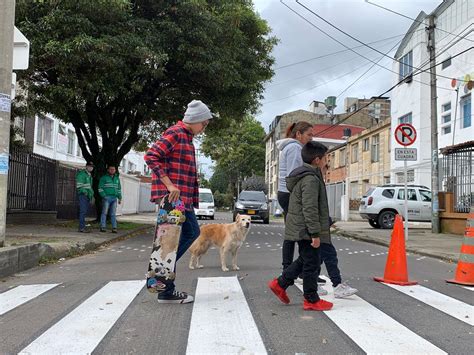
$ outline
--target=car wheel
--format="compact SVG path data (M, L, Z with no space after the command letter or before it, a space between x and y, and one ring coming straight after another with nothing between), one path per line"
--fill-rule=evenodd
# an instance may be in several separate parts
M380 227L379 223L375 220L373 219L369 219L368 221L371 227L372 226L374 228L379 229Z
M392 211L385 211L381 213L378 218L378 223L382 229L393 229L395 217L396 214Z
M210 216L210 219L213 220L214 220L214 216Z
M264 225L265 224L269 224L269 218L267 218L263 220Z

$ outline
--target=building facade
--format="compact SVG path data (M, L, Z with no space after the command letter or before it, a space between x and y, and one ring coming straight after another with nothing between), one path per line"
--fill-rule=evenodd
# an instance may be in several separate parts
M442 3L432 14L435 23L434 42L436 56L437 90L437 110L438 148L442 148L472 140L474 133L471 104L471 85L467 85L469 79L474 77L474 63L471 59L472 52L456 55L472 46L473 35L474 1L450 0ZM418 149L418 161L408 162L408 181L418 184L425 184L431 180L431 162L433 156L438 157L439 153L431 151L431 111L429 61L427 29L429 17L422 11L405 36L395 55L396 61L393 62L393 69L397 74L393 76L393 85L405 78L405 82L396 87L392 92L392 128L401 123L411 123L417 131L417 140L411 147ZM395 161L394 150L391 152L392 182L403 183L403 161ZM399 146L392 137L392 147ZM428 70L420 74L418 68Z

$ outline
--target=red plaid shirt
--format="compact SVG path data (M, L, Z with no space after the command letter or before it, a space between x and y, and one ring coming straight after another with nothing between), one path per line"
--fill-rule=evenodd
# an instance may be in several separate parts
M166 187L159 179L167 175L171 181L180 191L180 197L188 211L194 207L198 207L199 198L197 174L194 145L193 144L193 135L181 120L178 123L166 130L158 141L153 144L146 154L144 158L149 168L153 171L152 178L151 201L157 203L169 192Z

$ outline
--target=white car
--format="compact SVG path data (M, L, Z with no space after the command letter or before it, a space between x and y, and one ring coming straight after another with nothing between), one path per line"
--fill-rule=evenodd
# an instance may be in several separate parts
M195 209L195 213L198 218L206 217L212 219L213 221L215 213L215 209L214 198L211 190L209 189L203 188L199 188L199 208Z
M370 225L375 228L392 229L394 223L395 215L400 214L403 218L404 214L404 185L384 185L369 189L361 200L359 208L359 213L362 218L367 219ZM431 202L431 192L428 187L419 185L408 185L407 189L408 205L408 221L430 222L432 213Z

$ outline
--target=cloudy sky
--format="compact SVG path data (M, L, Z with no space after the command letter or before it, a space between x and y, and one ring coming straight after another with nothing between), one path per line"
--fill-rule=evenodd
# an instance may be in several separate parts
M255 8L262 18L266 20L272 29L272 33L280 41L274 50L275 64L275 76L266 86L265 96L258 117L266 130L276 115L299 109L306 109L312 100L324 101L327 96L338 96L336 113L342 111L345 97L368 97L377 96L390 87L394 79L393 73L378 66L374 67L353 86L343 93L346 88L373 64L369 61L348 50L344 52L294 65L290 64L345 50L344 46L329 38L283 5L279 0L254 0ZM307 7L339 28L366 43L377 42L370 45L385 53L394 54L403 36L411 25L412 21L369 4L364 0L299 0ZM442 0L374 0L373 2L414 18L422 11L429 13L440 4ZM360 44L329 26L292 0L285 0L284 3L349 47L361 46ZM392 60L366 47L361 47L354 50L375 61L384 58L378 63L387 68L392 69Z
M373 64L369 61L359 56L325 35L287 8L278 0L254 0L255 9L272 29L272 35L278 38L280 43L273 50L275 74L271 82L267 83L258 118L267 132L270 124L276 115L300 109L306 109L313 100L322 101L329 96L338 96L336 112L342 111L345 97L370 97L379 95L390 87L395 79L392 72L376 65L352 87L347 87L353 82ZM413 21L379 8L362 0L300 0L301 3L342 30L383 52L393 56L400 42ZM391 70L393 61L351 39L325 23L292 0L284 0L285 4L350 48L360 46L355 51L370 59ZM370 1L415 19L421 10L428 14L443 1L439 0L372 0ZM207 177L212 175L210 159L202 159ZM319 56L325 56L319 59L308 60ZM306 61L300 64L292 65L302 61Z

